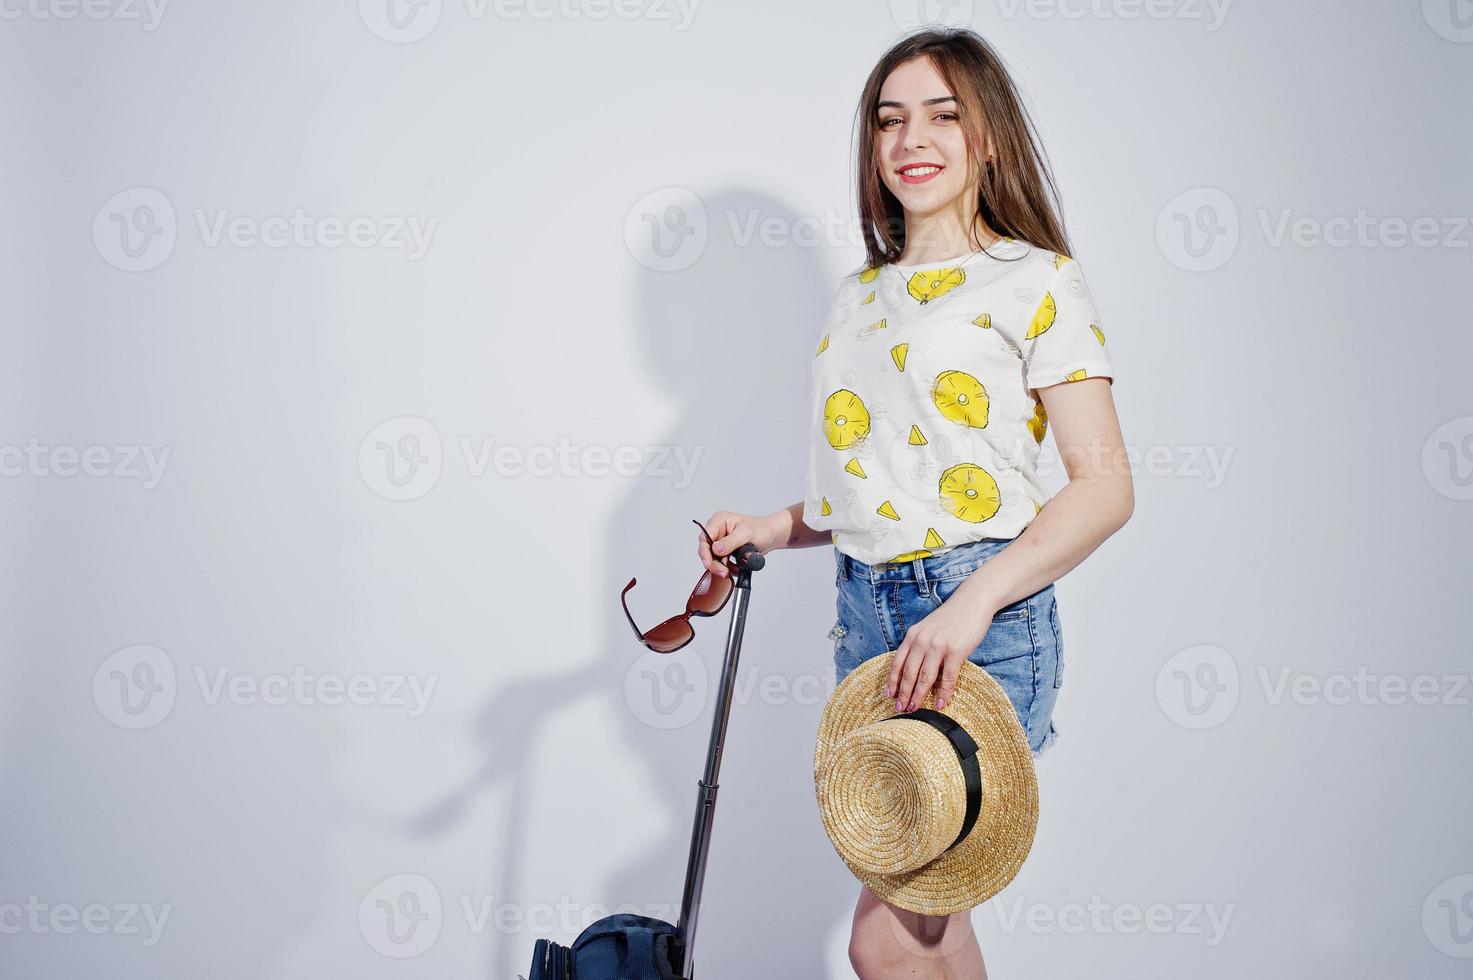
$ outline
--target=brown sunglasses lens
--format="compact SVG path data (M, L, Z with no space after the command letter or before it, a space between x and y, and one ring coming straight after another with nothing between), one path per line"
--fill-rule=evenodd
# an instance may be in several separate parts
M692 592L688 607L691 611L712 614L719 610L732 590L731 578L714 576L710 571L706 571L701 578Z
M669 652L689 642L694 635L691 627L685 619L677 617L660 624L643 634L643 639L656 652Z

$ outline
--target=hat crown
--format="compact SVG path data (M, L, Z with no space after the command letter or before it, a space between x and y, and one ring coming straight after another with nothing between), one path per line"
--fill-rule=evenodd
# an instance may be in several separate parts
M899 718L866 724L843 735L826 759L819 776L822 802L820 808L826 830L837 851L849 862L874 874L896 874L918 869L946 851L956 841L967 814L967 783L949 739L925 721Z

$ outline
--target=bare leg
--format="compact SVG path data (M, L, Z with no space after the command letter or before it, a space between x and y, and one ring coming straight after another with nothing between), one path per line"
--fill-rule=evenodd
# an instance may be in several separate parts
M890 906L863 885L856 906L848 953L851 964L862 980L987 980L987 974L968 910L948 916L927 916Z

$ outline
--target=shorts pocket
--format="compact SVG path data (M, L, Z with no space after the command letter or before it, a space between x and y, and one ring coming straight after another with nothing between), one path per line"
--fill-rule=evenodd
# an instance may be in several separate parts
M931 582L930 598L934 607L939 608L946 600L950 598L966 579L966 575L938 579ZM1025 597L997 611L993 618L993 624L1011 620L1026 621L1029 614L1029 597Z

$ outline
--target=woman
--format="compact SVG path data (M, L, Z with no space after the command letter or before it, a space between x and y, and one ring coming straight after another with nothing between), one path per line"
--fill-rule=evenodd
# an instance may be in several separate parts
M1045 188L1054 189L1014 84L991 46L968 29L927 29L902 38L876 65L861 96L858 195L868 262L842 280L812 361L811 444L806 499L765 517L718 511L706 522L718 556L749 542L762 551L834 544L838 619L832 632L837 682L865 659L895 650L887 689L899 712L915 708L933 691L942 710L966 658L987 670L1009 694L1035 756L1054 741L1052 711L1062 679L1062 646L1053 584L1125 523L1133 511L1133 489L1112 397L1113 373L1092 299ZM986 977L968 912L927 917L890 906L862 887L848 951L860 977ZM1036 460L1050 427L1068 476L1068 484L1050 499L1037 478ZM715 575L727 573L700 538L700 558Z

